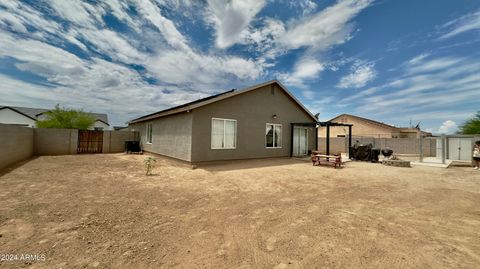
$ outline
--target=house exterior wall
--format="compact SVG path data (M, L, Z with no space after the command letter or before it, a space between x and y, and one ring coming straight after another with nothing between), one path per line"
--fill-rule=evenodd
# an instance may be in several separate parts
M291 123L316 122L281 89L276 84L272 95L271 84L263 87L192 110L193 117L191 162L195 163L212 161L256 158L279 157L290 156L291 144ZM236 149L211 149L212 118L233 119L237 121ZM266 123L282 124L282 148L266 148ZM314 149L315 129L309 127L308 136L308 150ZM278 115L274 120L273 115Z
M129 125L129 129L137 131L140 133L140 140L143 150L154 153L186 161L191 161L192 133L192 113L186 112L139 123ZM152 143L150 144L146 142L146 129L147 123L152 123L153 132L152 130Z
M346 123L353 124L352 129L352 136L359 136L381 138L391 138L396 136L399 137L399 132L391 128L385 127L380 126L354 117L350 117L347 115L343 115L340 117L335 119L334 122L342 123ZM331 126L330 129L330 137L347 136L349 130L347 126ZM326 137L326 127L320 127L318 130L318 137Z
M399 137L402 138L420 138L421 132L421 131L415 128L401 128L400 130Z
M30 127L35 127L35 120L34 120L19 113L8 108L5 108L0 110L0 123L7 124L24 125Z

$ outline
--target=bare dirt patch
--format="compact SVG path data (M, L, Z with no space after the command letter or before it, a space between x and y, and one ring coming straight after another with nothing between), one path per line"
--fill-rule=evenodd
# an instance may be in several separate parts
M46 261L0 261L2 268L207 268L480 268L480 172L466 168L439 169L426 167L400 168L367 163L349 163L345 168L313 167L310 163L287 159L244 161L204 167L195 170L160 158L152 176L145 176L142 161L144 156L116 154L39 157L0 176L0 254L45 254Z

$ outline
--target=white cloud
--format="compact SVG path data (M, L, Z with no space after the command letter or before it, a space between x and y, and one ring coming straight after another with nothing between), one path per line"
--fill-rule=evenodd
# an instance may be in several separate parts
M0 4L5 10L0 13L0 25L2 25L13 30L26 33L28 32L27 27L32 27L38 30L49 34L56 33L62 29L59 24L55 22L44 19L41 13L26 5L22 5L20 1L8 0L3 0ZM44 38L43 33L33 32L31 37L37 37Z
M232 0L228 2L217 0L208 0L208 8L205 16L207 21L213 24L216 34L216 38L215 43L216 47L224 49L233 45L241 40L241 34L249 25L259 11L265 6L266 0Z
M260 76L262 71L260 67L257 66L255 62L237 57L219 57L199 54L192 52L187 53L180 51L167 51L149 59L146 63L155 75L158 78L164 82L183 85L189 85L194 88L217 88L228 83L228 80L236 79L243 79L254 80Z
M21 70L32 72L47 79L51 83L46 85L34 84L17 80L4 75L0 75L1 87L0 94L4 100L8 100L10 104L29 106L33 104L37 106L51 107L57 103L71 107L82 108L88 111L109 113L113 123L117 124L146 112L151 112L205 96L205 93L194 92L170 85L168 87L169 93L164 92L165 87L146 83L138 72L119 64L110 62L94 57L88 60L82 59L62 49L37 41L16 39L6 34L0 33L0 37L4 42L0 43L0 56L8 55L20 61L16 66ZM139 106L131 106L132 102ZM138 107L142 107L142 111L138 111Z
M177 48L187 50L189 49L186 38L179 32L174 23L170 20L161 15L160 9L154 4L148 0L136 0L136 7L138 12L145 18L157 27L157 28L162 34L168 44L174 48Z
M442 120L449 119L458 121L462 121L468 118L473 114L475 113L475 111L469 110L468 111L455 109L455 112L449 111L438 111L438 110L423 112L417 112L409 117L414 121ZM401 121L406 119L403 115L398 115L400 116L396 116L390 117L390 119L395 120Z
M83 72L82 65L83 67L82 60L76 56L61 49L36 40L27 40L17 39L7 34L0 32L0 38L3 42L0 42L0 56L14 58L20 61L17 65L17 67L49 78L51 82L58 82L57 79L61 79L63 75Z
M126 37L122 36L116 32L106 29L83 29L79 30L73 30L69 32L76 37L88 40L94 47L98 52L105 54L112 58L112 59L120 61L124 63L136 63L144 61L147 56L140 52L128 42ZM89 47L92 49L92 46Z
M100 23L102 22L101 17L104 13L104 10L98 7L95 7L87 3L83 2L79 0L71 0L67 1L61 0L50 0L49 4L55 11L59 16L66 20L76 24L80 26L89 28L93 26L96 22Z
M46 19L45 15L21 2L4 0L0 4L8 13L0 12L0 57L8 57L14 59L16 67L20 70L32 73L45 79L41 84L23 82L4 75L0 75L1 82L0 95L12 105L39 106L51 107L57 103L73 107L82 107L86 110L109 113L114 124L120 124L119 119L126 120L136 116L200 98L213 92L230 87L234 84L241 85L246 81L257 80L263 73L263 64L254 60L213 52L204 53L189 46L189 41L176 27L172 21L162 16L160 8L150 1L137 0L133 1L104 1L95 5L77 1L73 2L71 6L59 1L48 2L53 6L50 11L72 23L61 25ZM102 16L106 12L110 12L136 32L141 28L141 33L133 38L105 27ZM64 45L67 41L81 48L90 57L82 58L65 50ZM126 64L139 64L145 69L139 72ZM154 86L145 81L145 77L158 81ZM137 14L127 13L133 4ZM72 14L74 7L79 9L79 14ZM28 36L15 34L24 31L28 32ZM16 28L16 32L9 32L3 30L12 30L12 26ZM97 57L112 58L112 62ZM144 27L147 23L154 27Z
M350 39L355 28L351 20L360 12L371 4L374 0L341 0L317 13L290 22L287 27L279 20L269 17L261 19L263 25L257 28L249 27L251 22L259 11L265 6L266 1L245 1L235 0L226 4L217 0L210 0L208 9L206 13L206 20L214 26L216 33L215 45L219 48L227 48L237 43L256 46L261 52L266 54L262 58L271 59L286 51L303 47L316 51L322 51L345 42ZM306 15L317 9L317 4L309 0L289 4L291 5L300 6Z
M319 12L295 23L291 26L283 37L279 41L281 45L289 49L296 49L302 47L308 47L317 50L323 50L343 43L350 39L354 29L353 24L349 22L361 11L370 5L373 1L369 0L341 0L334 5L326 8Z
M171 83L179 85L200 87L212 90L226 84L227 78L231 81L240 80L256 80L263 72L261 64L251 60L233 56L215 55L200 53L191 48L187 38L178 30L173 22L162 15L159 6L147 0L135 0L133 3L142 18L156 27L165 40L167 46L161 44L150 49L155 53L148 54L139 51L136 47L144 45L129 42L129 38L107 29L89 29L83 28L76 30L71 30L68 34L77 38L85 39L91 43L98 52L108 55L113 59L125 63L140 63L146 67L148 72L164 83ZM113 11L117 10L118 16L125 21L131 21L123 9L127 7L123 4L116 6L109 4ZM165 2L164 5L192 5L189 3L179 3Z
M458 130L458 126L455 121L449 120L445 120L436 132L434 130L434 133L445 134L451 134Z
M408 68L407 72L410 74L414 74L427 73L444 69L457 65L458 63L462 61L462 58L448 57L440 57L440 58L425 60L429 55L422 54L412 59L408 63Z
M372 95L378 92L379 91L379 87L372 87L365 90L364 90L352 95L348 95L347 97L340 100L338 104L341 106L345 106L350 102L354 101L358 101L358 100Z
M1 25L7 28L7 27L14 31L18 32L27 33L28 31L24 24L22 20L13 14L7 12L3 10L0 10L0 25Z
M255 50L262 54L261 58L266 60L275 58L280 52L281 48L277 47L276 40L285 34L285 27L282 21L275 19L267 18L262 21L262 26L257 28L253 28L243 31L241 35L241 39L240 43L255 46Z
M311 13L316 9L318 5L314 1L308 0L296 0L298 1L294 1L290 2L290 5L294 7L299 7L302 11L303 15L306 15Z
M230 1L226 6L217 1L210 1L207 13L214 29L217 47L226 49L234 44L247 45L254 58L230 55L224 50L203 51L191 44L191 40L179 30L179 26L167 17L173 14L164 7L179 8L183 11L173 11L175 15L196 14L198 19L205 9L199 1L179 0L107 0L98 2L74 0L68 2L59 0L47 1L44 9L36 9L23 1L3 0L0 4L0 57L10 57L17 68L25 72L30 72L45 79L41 85L19 81L2 74L0 93L4 99L20 105L28 105L33 103L53 105L57 102L90 110L101 108L112 114L112 120L134 112L141 113L150 112L194 99L219 90L257 80L267 72L266 68L273 65L275 57L289 50L306 47L307 51L294 66L291 74L284 74L287 84L303 87L302 96L310 99L315 97L315 92L306 88L307 83L317 78L327 66L319 60L325 49L344 42L350 38L355 29L351 21L358 13L372 2L368 0L342 0L318 13L310 14L317 8L314 2L306 0L298 3L306 12L301 18L285 23L275 18L255 18L268 1ZM107 28L103 17L111 14L130 28L126 31L118 32L113 28ZM74 44L83 50L78 56L68 51L70 44ZM301 33L302 29L309 29L312 40ZM141 71L131 68L131 64L142 66ZM52 15L62 18L58 23L51 19ZM152 85L145 81L146 77L150 79ZM142 107L144 111L138 111L138 107ZM261 26L254 29L258 22ZM138 105L131 107L132 102Z
M447 28L449 29L447 33L443 34L439 39L447 39L452 37L469 31L476 30L480 29L480 11L475 12L467 14L459 18L444 24L442 28Z
M413 65L420 64L418 63L424 62L422 61L431 55L428 53L423 53L421 54L416 56L408 61L408 64Z
M372 0L341 0L333 5L326 8L315 14L291 22L276 36L264 38L270 43L274 42L276 46L272 46L267 50L265 58L272 59L281 54L289 50L301 48L306 48L307 52L295 65L295 67L291 74L280 74L280 78L285 80L285 84L301 87L305 87L305 81L316 79L324 69L328 67L332 70L337 69L336 64L320 64L318 61L306 58L316 57L317 58L328 49L344 43L352 38L352 34L355 28L352 19L360 12L371 4ZM376 73L372 66L365 66L364 68L344 79L342 86L351 84L357 86L364 82L364 85L375 77Z
M376 70L374 68L374 64L370 63L356 62L351 68L351 73L341 78L337 86L339 88L361 88L365 86L369 82L375 79L377 74Z
M286 85L294 86L302 88L306 87L305 83L310 80L317 78L321 72L325 69L324 65L317 60L312 57L304 57L298 61L295 65L293 72L289 74L288 73L280 74L279 77ZM311 97L311 93L306 95Z
M442 65L442 68L435 68L441 66L433 63L443 62L442 61L429 56L415 63L415 67L419 74L411 73L411 64L407 64L403 66L403 74L400 74L398 79L389 82L383 85L374 87L376 95L371 95L370 90L363 91L357 94L358 99L351 99L345 105L354 102L359 112L366 113L389 114L395 116L399 114L408 115L412 118L417 118L416 115L421 116L424 111L440 111L443 113L450 113L450 120L458 113L458 104L464 104L466 110L469 106L474 106L476 101L480 98L480 65L475 59L459 58L450 57L451 61L457 64Z

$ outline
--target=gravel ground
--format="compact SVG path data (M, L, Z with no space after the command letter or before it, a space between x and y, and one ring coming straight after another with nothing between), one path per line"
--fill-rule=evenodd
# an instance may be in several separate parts
M444 169L424 167L402 168L357 162L348 163L345 168L313 167L310 163L291 159L279 159L240 161L219 165L204 166L194 170L181 164L157 157L157 165L152 176L144 176L143 161L146 156L117 154L95 155L45 156L36 158L0 174L0 261L0 268L295 268L480 268L480 172L467 168Z

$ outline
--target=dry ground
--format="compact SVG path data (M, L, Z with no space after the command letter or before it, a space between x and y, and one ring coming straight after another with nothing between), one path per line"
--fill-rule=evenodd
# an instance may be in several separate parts
M35 268L322 268L480 268L480 172L467 168L398 168L366 163L350 163L343 169L312 167L308 162L286 159L246 161L200 168L195 170L160 158L154 176L144 176L142 162L144 156L115 154L74 156L39 157L4 173L0 178L0 254L44 254L46 261L0 261L0 268L30 267Z

